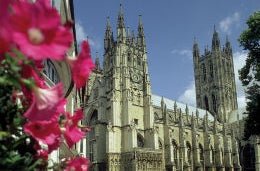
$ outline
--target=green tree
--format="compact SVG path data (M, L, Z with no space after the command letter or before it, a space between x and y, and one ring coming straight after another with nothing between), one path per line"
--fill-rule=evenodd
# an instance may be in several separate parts
M242 32L239 38L240 46L249 52L247 57L245 66L239 71L240 79L245 87L246 85L246 92L247 104L246 108L248 116L246 119L245 128L245 132L244 138L247 139L252 135L260 135L260 64L260 11L257 11L248 18L247 22L248 28Z

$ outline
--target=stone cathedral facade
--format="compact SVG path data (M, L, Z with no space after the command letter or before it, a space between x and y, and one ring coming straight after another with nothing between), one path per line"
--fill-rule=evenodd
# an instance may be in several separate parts
M96 60L96 69L92 75L86 88L86 96L82 96L83 106L85 114L84 124L91 126L91 132L86 135L86 146L87 156L91 161L91 169L97 171L191 171L195 170L202 171L242 171L240 163L238 138L240 134L237 123L233 124L228 123L229 113L237 109L236 94L232 54L232 49L227 39L224 49L220 49L220 42L216 31L214 29L211 51L207 48L204 55L200 55L197 42L195 40L193 50L196 91L197 108L189 106L167 98L152 94L148 66L145 35L141 16L140 16L136 35L125 27L123 11L121 6L117 21L116 36L114 35L108 18L106 26L104 42L104 57L102 70L97 55Z

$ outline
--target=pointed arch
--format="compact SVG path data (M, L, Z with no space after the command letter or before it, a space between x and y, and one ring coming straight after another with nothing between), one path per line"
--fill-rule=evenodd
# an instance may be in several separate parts
M96 125L98 117L98 112L97 110L93 110L93 111L90 118L89 123L89 125L91 129L89 133L89 158L92 163L95 159L94 151L96 147Z
M204 98L204 102L205 108L208 112L209 110L209 105L208 98L205 94Z
M173 160L175 161L173 161L176 167L178 167L178 154L179 156L178 150L178 146L175 140L172 141L173 151Z
M204 150L202 145L200 143L199 146L199 157L201 165L204 167Z
M191 165L192 163L192 147L189 141L186 142L187 154L187 159L189 164Z
M137 147L139 147L143 148L144 146L144 138L139 132L137 135Z

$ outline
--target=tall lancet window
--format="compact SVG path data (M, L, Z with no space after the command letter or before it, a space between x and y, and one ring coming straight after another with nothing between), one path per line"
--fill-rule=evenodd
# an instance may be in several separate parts
M96 134L95 128L97 120L97 110L94 110L93 114L92 115L90 120L89 125L91 128L91 130L89 134L89 155L90 153L89 157L90 161L94 161L95 159L94 151L96 147L96 138L95 134Z
M199 144L199 154L201 165L204 166L204 152L203 148L201 144Z
M217 112L217 105L216 98L214 94L212 94L212 101L213 111L216 112Z
M58 72L57 72L55 67L51 60L47 59L48 60L44 60L43 64L44 66L43 73L49 80L50 81L54 84L57 84L60 80L58 74Z
M137 136L137 145L138 147L142 147L143 149L144 145L144 139L142 135L138 133Z
M176 142L174 141L172 142L173 148L173 157L175 166L178 167L178 147Z
M192 160L191 161L192 157L192 153L191 149L192 151L191 145L188 141L186 144L187 150L187 159L189 164L191 164Z
M209 106L208 97L206 96L204 97L205 109L208 110L209 110Z

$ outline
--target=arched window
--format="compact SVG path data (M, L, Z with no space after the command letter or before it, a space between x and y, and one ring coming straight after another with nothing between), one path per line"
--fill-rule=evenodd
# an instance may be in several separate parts
M187 150L187 155L188 163L191 164L192 162L192 150L191 145L188 141L186 144Z
M89 153L90 153L89 157L90 161L94 161L94 152L96 140L95 137L96 139L95 132L96 134L95 129L95 128L97 120L98 115L97 110L93 110L95 111L93 112L90 120L89 125L91 129L91 131L89 133L89 148L90 146Z
M43 71L42 71L45 76L49 78L49 80L50 80L55 84L57 84L60 80L58 74L54 65L51 60L47 59L46 61L45 59L43 63L44 67Z
M213 110L216 114L217 110L217 105L216 98L214 94L212 94L212 102Z
M142 135L138 133L137 136L137 146L143 148L144 146L144 139Z
M128 61L129 63L131 60L131 55L129 51L127 55Z
M204 165L204 152L203 148L201 144L199 144L199 153L200 161L202 165L203 167Z
M174 163L177 168L178 165L178 147L176 142L174 141L172 141L173 149L173 155Z
M204 98L205 109L208 110L209 110L209 108L208 97L206 95Z

